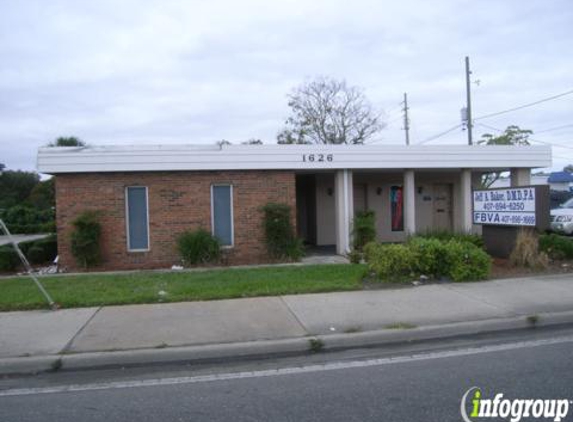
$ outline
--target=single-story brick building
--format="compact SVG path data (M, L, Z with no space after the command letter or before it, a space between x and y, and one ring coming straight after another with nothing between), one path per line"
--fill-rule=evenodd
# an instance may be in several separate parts
M102 270L169 267L180 262L175 245L177 236L184 231L203 227L217 236L225 247L228 264L248 264L268 261L263 235L261 207L271 201L290 205L298 235L311 245L334 245L338 254L346 254L351 248L351 223L355 210L373 209L376 214L377 237L381 241L403 241L408 234L437 229L467 231L473 230L471 203L473 187L477 187L482 173L493 171L510 171L512 186L529 185L531 168L551 166L551 149L543 146L368 146L326 145L154 146L136 146L62 147L40 148L38 155L38 171L55 175L58 243L61 266L77 269L70 250L71 223L82 211L101 210L103 258Z

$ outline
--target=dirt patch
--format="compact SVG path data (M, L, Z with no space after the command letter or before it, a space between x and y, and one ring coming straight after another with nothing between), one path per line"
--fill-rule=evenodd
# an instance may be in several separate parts
M523 277L540 275L564 274L573 273L573 260L555 261L551 261L548 267L544 269L535 269L531 268L515 267L511 265L508 259L504 259L494 258L492 268L491 279L497 279Z

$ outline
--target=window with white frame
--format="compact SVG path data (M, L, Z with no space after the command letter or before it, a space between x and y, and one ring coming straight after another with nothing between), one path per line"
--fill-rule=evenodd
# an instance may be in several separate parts
M148 192L147 187L141 186L126 187L126 211L127 233L127 245L129 251L145 251L149 250L149 226L148 203Z
M232 202L233 194L233 189L232 185L212 185L211 190L211 201L212 233L220 242L222 246L233 246L234 241L233 216L233 206Z

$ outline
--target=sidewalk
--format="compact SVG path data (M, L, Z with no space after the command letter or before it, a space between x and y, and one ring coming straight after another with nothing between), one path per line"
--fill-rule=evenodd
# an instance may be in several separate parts
M347 347L431 338L524 327L531 323L531 315L539 317L538 324L557 323L573 323L573 275L555 275L539 277L502 280L474 283L438 284L389 290L379 290L211 301L164 304L117 306L49 311L32 311L0 313L0 373L40 371L56 368L78 368L182 360L191 360L309 351L310 338L318 338L326 348ZM407 326L411 329L394 329Z

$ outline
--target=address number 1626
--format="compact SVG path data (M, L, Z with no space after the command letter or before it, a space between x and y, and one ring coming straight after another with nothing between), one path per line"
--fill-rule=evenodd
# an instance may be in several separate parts
M332 162L334 158L332 154L303 154L302 157L303 162Z

